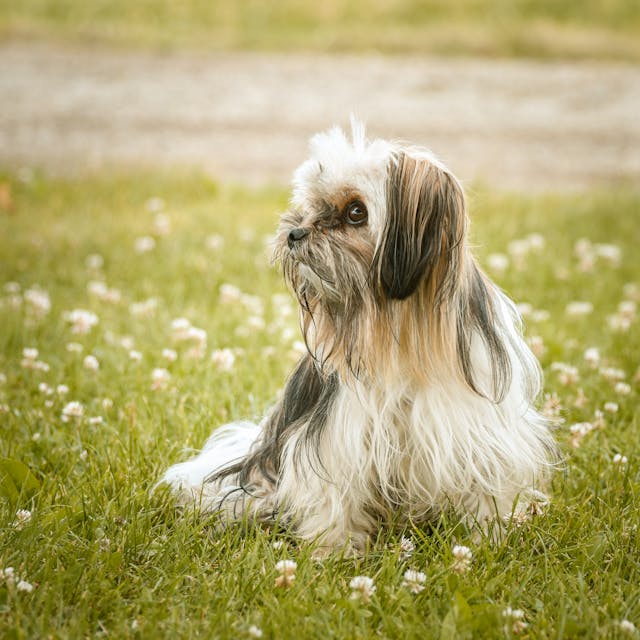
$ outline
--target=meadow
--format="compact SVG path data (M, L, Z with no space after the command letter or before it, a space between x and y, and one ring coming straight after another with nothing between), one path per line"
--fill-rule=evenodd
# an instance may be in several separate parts
M638 637L640 622L640 410L640 335L636 316L640 295L637 240L640 236L640 192L631 186L571 195L505 194L474 185L469 190L473 246L483 266L520 305L527 335L545 370L546 384L540 407L555 423L564 461L548 488L552 501L542 513L509 524L501 543L478 540L453 520L382 532L366 557L313 559L313 549L277 529L220 528L214 519L177 511L167 491L152 489L165 468L199 448L213 428L227 420L259 416L274 401L301 349L293 301L268 257L267 239L288 199L284 188L251 189L217 184L200 173L155 172L57 179L24 169L0 177L0 638L159 637L196 638L595 638ZM282 560L295 561L295 580L278 581Z
M626 0L379 0L327 0L317 3L282 0L276 3L259 0L237 0L233 2L212 2L208 0L91 0L0 0L0 37L43 38L84 43L161 49L222 50L265 50L334 53L340 52L397 54L530 57L548 59L621 60L635 62L640 61L640 9L637 2Z

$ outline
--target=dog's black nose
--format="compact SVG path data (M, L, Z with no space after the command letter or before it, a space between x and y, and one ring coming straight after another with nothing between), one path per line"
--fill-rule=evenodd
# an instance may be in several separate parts
M288 244L291 249L296 242L304 238L309 234L309 230L305 228L299 227L291 230L288 235Z

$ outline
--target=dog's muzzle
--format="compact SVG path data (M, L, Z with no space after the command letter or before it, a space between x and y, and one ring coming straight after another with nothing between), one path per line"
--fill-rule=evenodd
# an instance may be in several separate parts
M288 245L291 250L297 242L305 238L309 234L309 230L302 227L298 227L291 230L288 235L287 240Z

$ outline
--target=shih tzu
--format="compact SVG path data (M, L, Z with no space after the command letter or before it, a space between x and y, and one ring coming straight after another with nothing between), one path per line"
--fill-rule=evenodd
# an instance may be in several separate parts
M178 492L181 501L233 520L247 518L288 523L300 538L317 541L324 549L353 548L361 551L384 522L429 521L450 510L476 524L504 518L527 508L552 466L555 447L549 426L532 405L541 387L540 366L522 338L518 313L512 302L480 270L467 244L467 216L461 183L426 149L366 138L363 125L353 121L351 141L339 127L311 138L311 157L294 172L292 204L281 220L275 240L275 255L299 304L300 324L308 351L288 379L281 399L258 426L244 421L217 428L197 457L171 467L162 479Z

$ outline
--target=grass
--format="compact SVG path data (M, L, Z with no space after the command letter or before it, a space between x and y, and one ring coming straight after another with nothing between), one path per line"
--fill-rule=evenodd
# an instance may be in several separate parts
M75 181L52 180L22 172L0 178L0 420L0 564L35 587L28 593L0 577L0 638L156 637L187 638L244 638L255 624L267 638L502 638L514 635L502 616L505 607L523 609L529 638L624 637L618 622L626 619L640 626L640 443L637 372L640 338L636 319L628 331L613 331L608 322L622 300L638 299L637 242L640 232L640 192L631 189L566 196L524 196L477 189L470 195L474 242L482 262L533 232L543 234L547 246L514 261L523 245L511 245L511 266L496 279L517 300L549 313L528 314L527 333L543 339L547 392L557 394L565 422L557 431L567 462L550 487L552 502L546 514L510 531L502 544L476 542L453 522L444 521L433 531L417 528L403 532L383 531L367 558L346 559L333 555L320 564L311 559L311 549L273 530L216 529L214 520L176 513L166 493L151 494L152 485L166 467L202 445L210 431L224 420L256 416L272 402L292 365L293 318L283 316L283 286L276 270L268 268L263 245L287 199L280 189L247 190L220 186L197 174L104 175ZM206 358L189 358L189 344L172 342L171 321L182 316L208 332ZM265 329L246 329L246 304L256 309L256 299L224 305L218 293L226 282L263 301ZM619 246L623 256L617 267L601 256L588 271L589 249L577 260L573 247L579 238ZM78 308L94 311L100 322L86 335L73 335L63 312ZM569 425L593 420L608 401L620 406L573 448ZM275 563L285 557L298 562L296 582L290 589L275 589ZM377 589L369 604L350 598L349 581L358 574L374 578ZM474 560L465 574L451 572L453 544L470 546ZM234 369L225 373L210 363L210 351L226 347L237 349ZM426 573L426 590L414 595L400 584L408 567ZM48 293L52 309L38 318L26 292L37 285ZM102 301L86 289L96 279L121 292L120 302ZM24 348L37 348L48 372L22 366ZM84 417L62 422L62 409L70 400L83 403ZM629 388L619 388L603 375L602 367L623 369ZM575 299L593 303L591 314L568 316L565 307ZM153 368L170 371L167 388L151 390ZM557 361L576 367L580 380L563 384ZM403 533L414 541L415 553L403 560L398 544ZM140 254L134 250L135 239L154 236L156 248ZM589 346L600 349L601 365L591 368L582 355ZM149 198L162 197L170 231L151 209L161 205ZM92 373L82 365L87 354L97 357L100 368ZM171 364L162 357L162 348L175 349L179 357ZM151 299L145 318L131 304ZM31 518L16 526L19 509L30 510ZM225 238L223 247L207 240L213 233ZM66 350L71 342L82 344L82 354ZM584 390L585 403L575 407L579 387ZM615 464L615 454L627 455L628 464ZM63 397L55 389L62 383L69 389ZM130 359L130 349L138 350L141 360Z
M277 3L254 0L239 0L235 2L210 2L206 0L138 0L132 3L125 0L0 0L0 34L6 36L49 37L84 42L160 48L177 48L215 50L241 49L325 52L365 52L550 58L640 60L640 9L638 3L625 0L464 0L376 0L330 0L320 3L303 3L296 0L283 0Z

